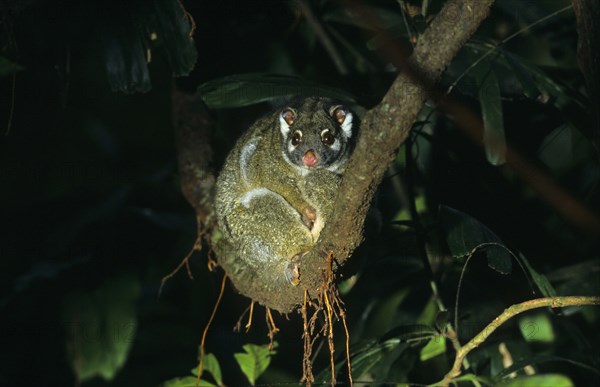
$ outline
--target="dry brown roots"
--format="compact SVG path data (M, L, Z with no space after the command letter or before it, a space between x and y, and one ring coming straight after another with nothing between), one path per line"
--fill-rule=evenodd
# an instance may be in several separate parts
M335 351L333 326L335 321L341 320L345 334L345 346L349 383L351 387L353 383L351 368L349 346L349 333L346 320L345 309L334 280L335 276L332 269L333 259L333 254L329 253L327 257L327 266L323 276L323 283L316 298L313 300L305 289L301 313L303 320L303 336L304 345L302 382L309 386L315 382L312 368L314 343L320 338L326 338L330 354L331 382L332 386L336 384L335 375L335 362L334 357ZM183 259L177 268L163 278L161 282L161 287L180 270L185 267L189 278L193 279L189 263L191 255L202 248L202 240L206 234L201 229L191 250ZM204 351L204 344L207 332L219 306L223 293L227 277L226 273L222 281L220 294L214 307L213 312L203 332L200 348L200 356L198 370L198 380L201 375ZM270 309L266 307L265 316L270 344L272 350L275 335L279 330L276 325ZM244 325L246 332L251 328L254 308L254 300L242 315L236 326L236 331L241 329L241 321L245 314L249 312L248 322ZM218 265L215 260L211 258L209 253L208 269L212 272ZM321 327L317 331L317 321L323 321ZM309 309L313 310L309 318Z
M332 269L333 254L329 253L327 259L327 268L324 274L324 281L316 300L312 301L305 289L304 300L301 310L303 321L303 337L304 345L303 368L303 376L301 381L310 386L315 382L312 370L312 361L311 359L314 345L319 337L326 337L330 354L331 380L331 386L335 385L335 367L334 354L335 352L333 326L335 320L341 320L345 331L345 344L349 383L351 387L353 383L351 369L349 346L349 334L347 326L344 305L340 298L339 293L334 281L334 275ZM319 331L316 330L316 323L321 318L324 323ZM309 319L309 315L308 308L314 309Z

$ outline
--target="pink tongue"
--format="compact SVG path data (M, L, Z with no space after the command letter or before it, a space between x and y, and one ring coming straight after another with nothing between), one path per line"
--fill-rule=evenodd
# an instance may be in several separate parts
M311 167L315 166L317 162L317 158L315 154L312 150L308 150L304 155L303 157L303 161L306 167Z

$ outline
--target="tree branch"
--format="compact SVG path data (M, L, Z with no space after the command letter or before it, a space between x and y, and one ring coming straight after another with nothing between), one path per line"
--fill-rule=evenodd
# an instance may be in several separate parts
M454 378L458 377L461 373L461 366L465 358L469 353L480 345L497 329L507 321L513 317L528 310L546 307L558 308L562 307L580 305L600 305L600 297L572 296L568 297L553 297L536 299L513 305L508 308L491 322L465 345L457 351L452 369L446 374L443 380L435 385L447 385L451 383Z
M317 36L336 67L338 72L343 75L348 75L348 69L341 56L337 48L328 35L323 26L314 14L306 0L298 0L297 3L302 13Z
M212 210L214 196L215 174L212 168L213 152L210 143L210 136L212 125L208 110L199 96L191 96L174 89L172 95L173 126L175 131L181 189L186 199L194 209L200 226L209 223Z
M393 62L401 68L401 72L379 104L365 114L361 124L361 134L344 176L338 195L332 218L323 231L319 243L303 259L300 270L300 285L277 290L268 300L259 300L268 307L286 314L302 304L305 291L313 298L318 295L325 283L326 263L324 257L331 252L337 265L341 267L363 240L363 227L373 196L387 169L394 159L397 150L404 141L426 98L432 95L435 84L451 61L488 14L494 0L448 0L419 40L410 58L405 56L385 30L379 31L384 45ZM214 174L208 172L212 156L205 133L209 123L202 113L198 122L193 122L187 115L193 111L195 102L174 94L174 116L182 114L184 118L174 124L178 133L179 162L184 195L196 210L200 230L210 221L213 199ZM376 28L382 25L377 16L353 0L346 0L345 4ZM253 298L252 283L245 289L241 289L247 297ZM218 246L213 246L218 253Z
M326 226L317 247L306 257L303 265L301 283L311 294L315 294L322 280L323 252L333 251L337 264L342 265L362 241L364 224L373 196L387 169L394 159L397 150L407 137L411 127L427 96L447 66L489 13L493 0L466 1L462 0L449 0L419 40L411 57L406 60L398 50L394 50L395 56L394 61L405 64L402 71L380 103L364 115L361 126L361 136L353 155L347 167L338 196L333 218ZM374 26L378 24L376 18L358 5L349 3ZM296 294L290 295L289 300L295 304L301 303L303 291L297 290ZM391 45L391 37L387 44Z

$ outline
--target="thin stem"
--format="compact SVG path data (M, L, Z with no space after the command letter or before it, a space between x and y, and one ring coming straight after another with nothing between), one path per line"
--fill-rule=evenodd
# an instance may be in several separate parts
M302 13L306 18L307 21L310 25L334 63L339 73L346 76L349 72L340 54L325 30L321 23L312 11L306 0L298 0L298 4Z
M252 301L250 305L249 316L247 324L245 326L246 333L250 330L252 323L253 312L254 306L254 301Z
M600 297L573 296L567 297L550 297L531 300L513 305L506 309L480 332L459 350L457 352L452 368L438 384L441 385L448 385L457 377L461 374L461 366L463 361L469 353L480 345L497 329L507 321L513 317L528 310L545 307L558 308L569 306L594 305L600 305Z
M205 341L207 334L209 328L216 314L218 307L220 304L223 295L227 277L227 274L224 274L221 285L220 292L212 312L208 322L203 332L201 340L200 349L200 356L197 375L196 383L196 387L200 386L199 385L202 370L204 355L204 349Z
M496 52L498 48L524 32L545 21L561 13L566 11L573 6L569 5L546 16L526 26L507 37L472 63L452 84L448 89L446 93L448 95L461 80L465 76L475 67L491 54Z

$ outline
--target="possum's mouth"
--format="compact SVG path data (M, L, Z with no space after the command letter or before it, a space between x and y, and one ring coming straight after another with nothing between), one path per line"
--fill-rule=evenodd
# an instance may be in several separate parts
M315 167L318 163L318 159L316 155L313 150L309 150L307 151L306 151L303 157L303 162L305 166L310 168Z

